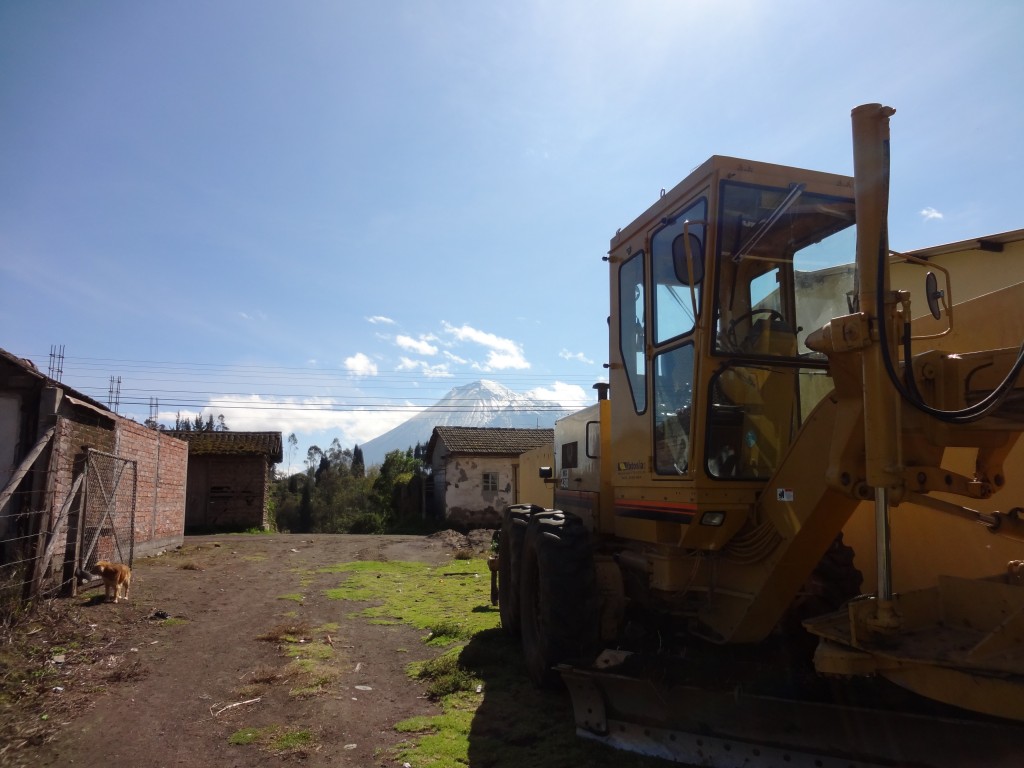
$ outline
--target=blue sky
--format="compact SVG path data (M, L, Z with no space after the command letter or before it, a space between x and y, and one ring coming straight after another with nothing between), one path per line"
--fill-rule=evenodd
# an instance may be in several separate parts
M608 295L605 255L610 237L711 154L723 154L850 174L850 109L868 101L894 106L890 245L905 250L1020 228L1024 76L1024 5L1017 2L669 2L579 0L322 2L49 2L0 3L0 346L47 369L51 345L64 345L63 382L106 402L111 376L120 377L120 412L143 421L156 397L163 422L181 413L223 413L230 428L295 431L301 446L366 443L461 384L484 377L561 402L587 405L604 373Z

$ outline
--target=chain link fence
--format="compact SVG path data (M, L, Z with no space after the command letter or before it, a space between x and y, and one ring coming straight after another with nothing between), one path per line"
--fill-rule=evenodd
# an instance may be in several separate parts
M0 611L44 594L76 594L79 583L93 579L88 569L100 559L131 564L134 558L136 505L138 470L136 461L91 449L71 460L62 456L52 429L44 434L18 467L0 480L3 486L0 490Z

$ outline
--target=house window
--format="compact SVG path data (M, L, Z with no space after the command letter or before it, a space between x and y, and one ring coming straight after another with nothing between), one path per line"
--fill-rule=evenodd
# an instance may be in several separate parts
M498 473L494 472L485 472L482 476L482 485L483 491L491 491L493 492L498 490Z

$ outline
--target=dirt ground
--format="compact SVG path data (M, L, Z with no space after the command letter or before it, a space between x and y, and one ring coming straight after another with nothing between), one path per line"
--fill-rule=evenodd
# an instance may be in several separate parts
M408 663L440 653L422 643L422 632L406 626L380 626L350 616L359 606L325 597L323 591L339 584L344 574L316 572L318 568L359 560L399 560L444 563L460 548L485 552L491 532L468 539L450 530L433 536L231 535L187 538L183 547L135 563L130 601L106 604L101 586L59 606L66 637L51 624L33 638L47 667L44 687L0 713L0 765L167 767L245 766L295 762L308 766L394 766L380 751L402 740L393 724L413 716L436 714L437 708L406 673ZM337 676L327 691L306 697L294 695L295 676L279 636L286 631L310 635L301 641L328 643ZM309 729L312 741L279 751L228 742L242 728L262 728Z

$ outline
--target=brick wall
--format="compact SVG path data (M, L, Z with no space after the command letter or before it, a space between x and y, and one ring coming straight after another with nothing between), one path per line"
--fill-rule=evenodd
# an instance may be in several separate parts
M138 471L135 524L135 553L142 556L183 543L188 447L185 442L126 419L118 419L116 455L137 461Z
M96 542L89 563L99 559L127 560L130 551L136 559L183 542L188 444L124 418L76 421L72 418L59 417L49 464L48 506L51 518L45 530L58 530L44 582L49 586L70 582L74 577L74 560L67 554L76 552L74 542L82 535L86 546ZM94 484L87 499L85 511L81 506L82 496L60 518L76 477L84 472L86 452L90 449L135 462L135 526L131 527L130 506L112 505L112 515L108 513L109 497L125 495L132 497L127 474L115 493L115 480L108 471L91 472L90 483ZM84 518L85 522L82 532L75 527ZM120 549L114 543L114 536L118 537ZM103 488L94 487L98 479Z
M75 478L83 472L87 448L111 453L115 447L115 433L107 420L94 423L76 421L68 418L60 417L57 422L49 463L50 484L46 509L50 509L50 518L45 530L52 531L57 524L59 535L55 539L52 558L49 564L48 580L62 582L73 579L73 555L76 550L74 543L79 535L78 529L70 523L77 523L77 506L69 508L58 522L58 516L68 500ZM64 563L69 552L72 556L72 562Z
M243 530L251 528L266 529L268 523L266 511L270 473L270 466L265 456L225 455L192 455L189 460L189 474L185 526L190 531L217 530Z

